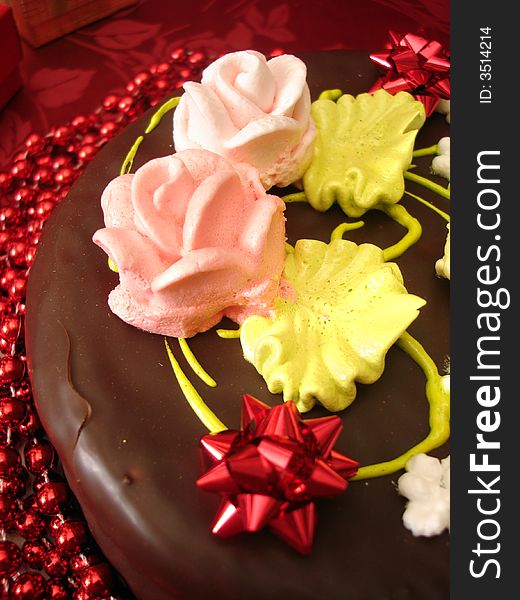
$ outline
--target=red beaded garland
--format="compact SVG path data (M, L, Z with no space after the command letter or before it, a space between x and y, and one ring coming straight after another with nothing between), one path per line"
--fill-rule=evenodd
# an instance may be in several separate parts
M21 547L9 540L0 540L0 600L44 600L119 598L114 592L116 585L115 576L95 546L84 520L76 516L71 520L73 497L67 484L53 471L57 466L57 456L52 446L42 435L41 424L35 411L25 365L23 326L27 274L33 260L43 225L54 208L66 196L71 185L102 146L124 126L187 81L197 79L202 69L210 60L204 53L177 48L149 69L137 72L123 89L107 96L99 109L91 114L83 114L43 135L34 131L26 137L21 148L13 154L11 164L0 170L0 194L5 197L0 209L0 536L12 533L22 537ZM47 579L38 570L44 570L51 579Z

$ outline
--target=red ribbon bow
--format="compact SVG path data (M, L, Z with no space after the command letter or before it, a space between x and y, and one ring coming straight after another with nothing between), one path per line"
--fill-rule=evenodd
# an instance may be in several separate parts
M403 91L408 92L425 105L426 116L430 116L441 99L450 99L450 58L449 54L440 43L411 33L401 35L391 31L389 33L391 40L391 49L385 52L371 54L370 59L383 71L383 75L373 85L369 92L373 92L381 88L393 94Z
M292 401L271 408L248 394L243 397L242 427L240 431L227 430L216 434L209 434L201 437L201 446L213 465L196 483L201 489L219 494L223 497L211 531L220 537L228 537L244 531L255 532L268 526L272 532L302 554L310 553L312 546L316 522L314 499L336 496L346 490L349 478L357 473L358 463L332 449L343 427L338 416L304 420Z

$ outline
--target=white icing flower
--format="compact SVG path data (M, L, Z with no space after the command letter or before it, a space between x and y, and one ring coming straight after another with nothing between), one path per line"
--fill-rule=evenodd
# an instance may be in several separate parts
M447 223L447 229L448 231L444 248L444 256L436 261L435 267L437 275L445 278L450 279L450 223Z
M444 137L439 140L437 155L432 162L432 172L443 177L449 181L450 179L450 137Z
M246 162L257 168L263 185L267 189L274 185L286 186L300 179L311 161L315 134L315 127L310 115L310 94L306 79L306 65L293 55L283 55L268 60L260 53L253 51L241 51L228 54L215 61L204 70L200 83L188 82L183 85L185 91L174 114L174 143L177 151L192 148L203 148L221 155L233 162Z
M441 99L436 108L436 112L446 115L446 120L449 124L450 122L450 100Z
M414 536L424 536L429 537L437 535L450 528L450 456L442 460L423 454L418 454L410 459L406 466L406 472L398 479L398 492L409 500L403 515L403 525L412 532Z

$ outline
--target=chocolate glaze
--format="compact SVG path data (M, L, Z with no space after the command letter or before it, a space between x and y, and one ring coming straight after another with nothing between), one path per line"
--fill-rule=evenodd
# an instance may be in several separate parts
M67 478L79 501L97 542L139 600L237 599L422 600L449 598L449 535L415 539L400 521L406 501L394 491L398 475L353 483L342 497L318 503L318 526L312 555L303 558L267 532L221 541L209 532L219 499L196 489L195 481L201 472L197 439L206 432L185 401L169 365L162 338L130 327L110 312L106 300L118 277L108 269L105 254L90 241L94 231L103 225L99 199L104 186L118 174L125 154L151 118L149 113L129 127L101 151L47 223L28 283L27 346L33 391L41 419L60 456ZM358 398L341 416L345 426L336 448L365 464L395 457L427 435L428 417L424 375L414 362L395 347L388 353L384 375L373 386L358 385ZM434 276L434 261L442 255L446 233L445 221L415 200L402 201L425 227L421 241L398 260L408 289L429 301L409 331L417 338L441 368L449 352L449 282ZM238 427L242 392L248 392L273 405L282 399L270 395L256 370L242 359L239 340L222 340L212 331L196 336L189 344L200 361L219 384L214 390L207 387L190 372L174 340L169 340L184 369L208 404L229 427ZM376 75L365 52L335 51L305 55L313 98L323 89L338 87L353 94L368 90ZM287 208L289 242L307 236L328 241L332 229L346 218L336 206L323 215L298 203ZM403 229L376 210L366 215L364 228L346 234L349 239L389 246L403 235ZM146 135L135 160L134 169L149 159L172 152L170 113L153 133ZM434 113L418 136L417 147L429 146L450 133L443 117ZM406 188L449 212L448 201L408 182ZM417 161L419 173L429 177L430 156ZM449 453L447 445L434 453L441 458ZM323 415L317 408L309 416Z

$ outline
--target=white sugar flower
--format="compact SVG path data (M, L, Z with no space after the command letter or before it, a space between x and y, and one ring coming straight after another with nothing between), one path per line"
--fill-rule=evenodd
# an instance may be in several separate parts
M431 165L433 173L434 173L443 177L449 181L450 179L450 137L444 137L439 140L438 145L437 156L433 160Z
M438 104L436 108L436 112L446 115L446 120L449 124L450 122L450 100L441 99Z
M403 522L406 528L410 530L414 536L423 536L430 537L441 533L450 527L450 456L442 460L423 454L418 454L410 459L406 466L406 472L398 479L398 492L409 500L403 515Z
M437 275L450 279L450 223L447 223L447 229L448 231L444 248L444 256L436 261L435 267Z

